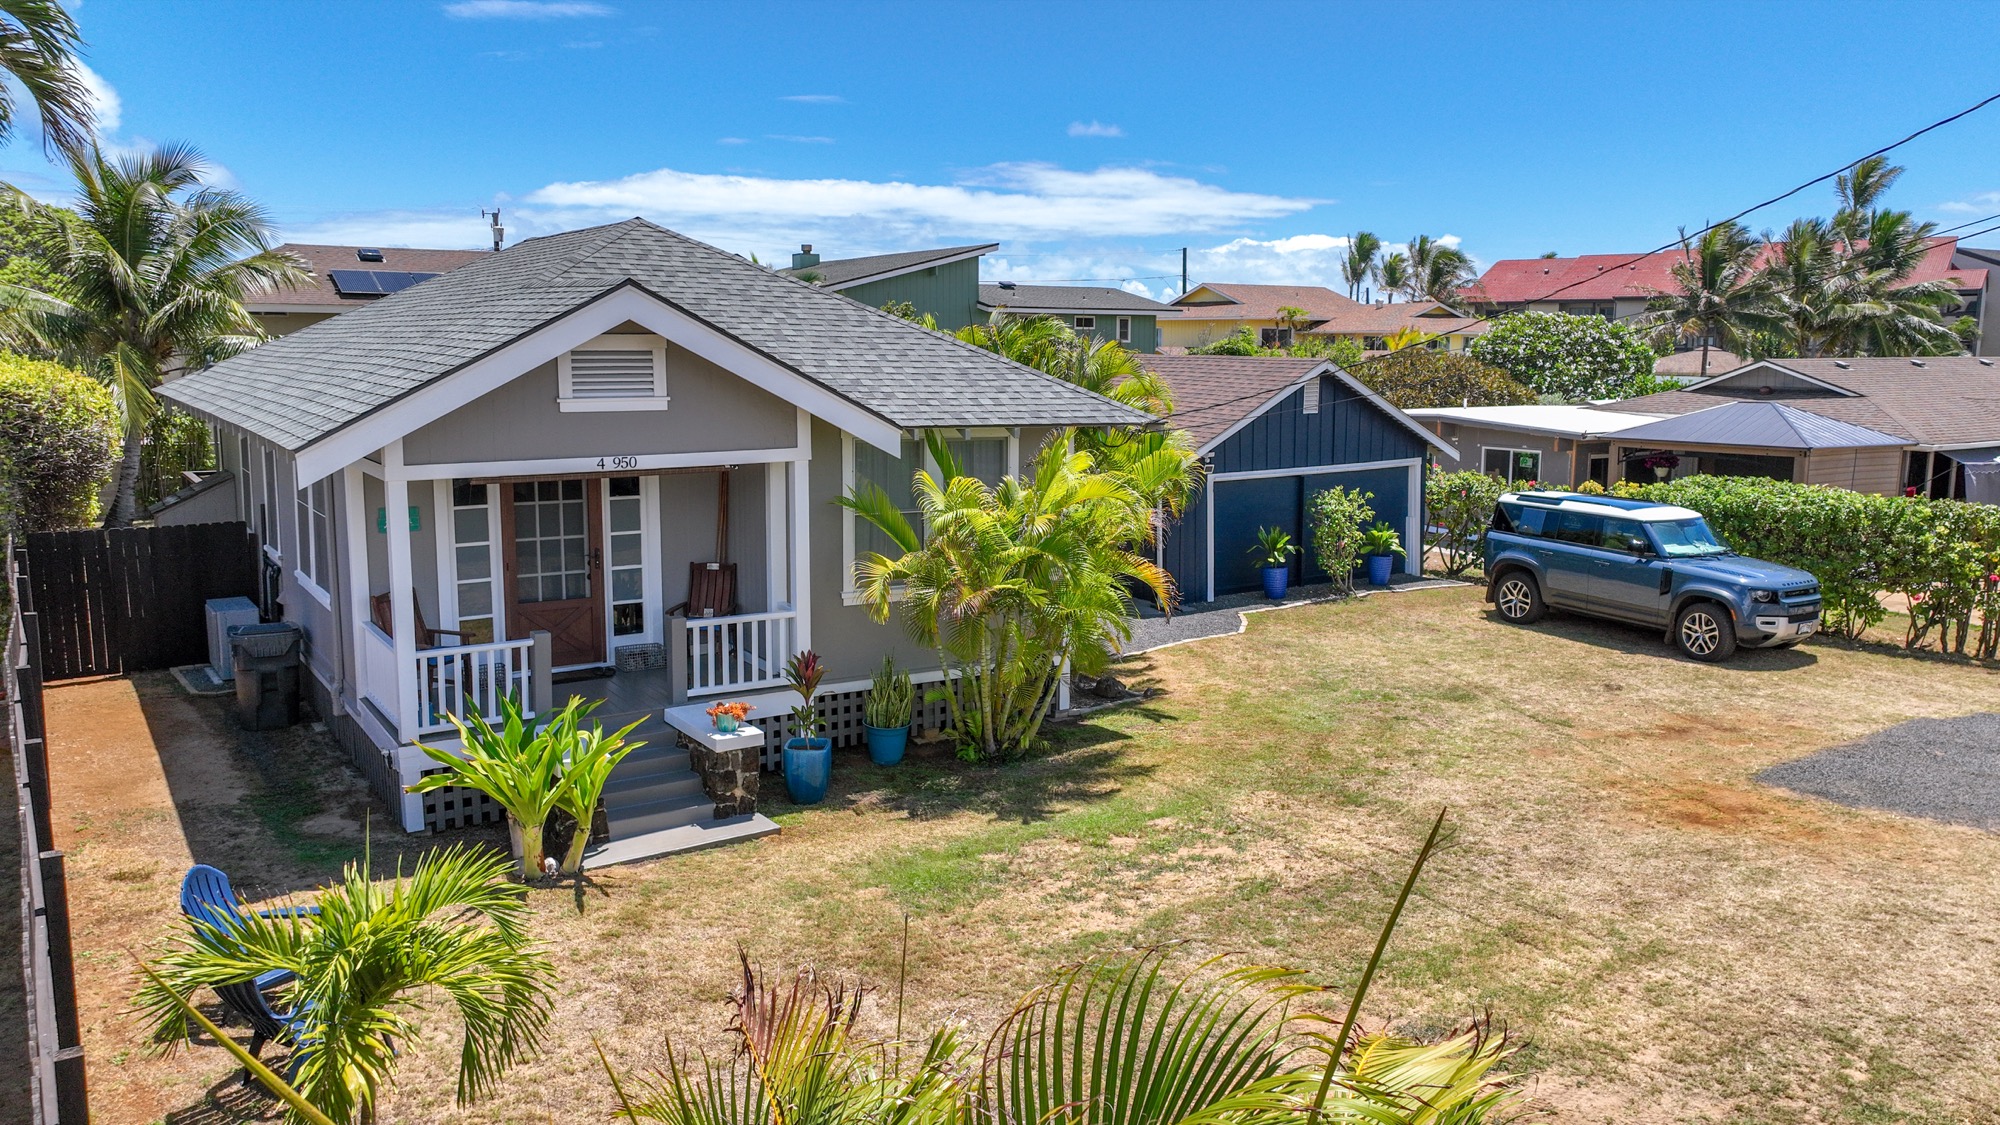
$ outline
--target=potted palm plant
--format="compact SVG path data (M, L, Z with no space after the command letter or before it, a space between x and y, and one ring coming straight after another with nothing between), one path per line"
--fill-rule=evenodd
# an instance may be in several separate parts
M821 727L812 699L825 673L825 666L815 652L807 650L790 657L786 667L787 682L802 698L802 703L793 707L791 712L798 734L785 742L782 754L785 779L789 796L797 804L812 804L824 799L830 782L831 762L831 739L817 735Z
M1370 584L1384 587L1389 584L1395 556L1405 553L1398 533L1387 522L1377 522L1362 534L1362 547L1366 562Z
M1274 600L1281 599L1286 595L1289 583L1290 558L1299 552L1299 548L1288 532L1276 527L1264 527L1257 531L1257 544L1248 552L1258 557L1264 591L1267 597Z
M914 700L914 688L909 675L897 668L892 656L885 656L882 666L875 674L864 710L864 721L870 758L877 766L893 766L902 760L908 743Z

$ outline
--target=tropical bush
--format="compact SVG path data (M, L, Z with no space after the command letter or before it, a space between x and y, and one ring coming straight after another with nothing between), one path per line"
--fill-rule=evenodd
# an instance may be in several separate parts
M1517 381L1504 370L1461 353L1448 353L1419 348L1406 348L1368 361L1352 371L1363 383L1400 409L1533 404L1537 398L1535 391Z
M1692 508L1703 513L1731 547L1743 553L1809 570L1821 581L1828 630L1852 639L1885 618L1882 593L1904 594L1911 606L1905 644L1988 659L2000 652L2000 508L1957 501L1863 494L1832 487L1750 478L1696 476L1616 490L1619 494Z
M148 421L145 443L142 447L137 502L142 507L150 505L186 486L186 472L215 468L215 461L209 425L197 417L177 409L162 409Z
M1483 544L1485 533L1491 522L1494 505L1507 486L1498 478L1481 472L1469 471L1429 474L1425 482L1426 546L1438 556L1445 576L1459 578L1483 559Z
M1336 487L1314 494L1309 498L1307 515L1315 558L1338 593L1352 593L1353 574L1362 557L1364 549L1364 530L1376 520L1371 504L1373 493Z
M1542 396L1570 402L1628 397L1640 378L1650 378L1657 357L1638 329L1599 317L1540 312L1518 312L1501 317L1471 343L1469 353L1473 358L1501 369Z
M874 674L864 709L865 725L883 729L905 728L911 724L915 699L913 682L907 673L897 668L893 656L885 655L882 666Z
M323 1118L342 1123L372 1120L377 1097L397 1063L396 1041L414 1042L417 1027L407 1014L421 996L443 996L455 1010L462 1035L457 1092L462 1105L489 1093L508 1069L538 1054L552 1003L554 966L526 935L523 890L509 883L506 859L463 845L423 856L410 876L374 882L364 863L349 863L339 881L320 890L316 914L295 910L246 915L225 929L197 920L153 965L135 1003L158 1041L170 1050L188 1038L187 1009L196 990L239 983L279 969L297 974L283 1005L301 1021L289 1083ZM315 1116L292 1105L289 1120L312 1121Z
M112 395L98 382L59 364L0 352L0 486L4 486L5 526L17 532L42 531L89 525L97 518L99 493L109 481L118 456L120 420Z

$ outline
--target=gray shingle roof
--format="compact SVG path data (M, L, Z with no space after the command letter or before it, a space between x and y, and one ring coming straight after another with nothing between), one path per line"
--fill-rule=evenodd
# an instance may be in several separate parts
M815 265L782 271L793 276L809 273L817 277L817 284L830 288L840 288L886 274L892 274L977 253L985 253L998 249L998 244L973 245L893 253L856 258L824 261Z
M997 284L980 284L979 303L988 308L1008 307L1027 310L1051 310L1083 312L1120 312L1179 315L1175 307L1115 288L1103 287L1016 284L1010 288Z
M1719 445L1802 450L1879 447L1902 447L1906 439L1770 401L1733 401L1676 417L1643 423L1608 435L1611 439L1659 444Z
M1907 439L1911 444L1948 446L2000 442L2000 367L1992 357L1937 357L1773 358L1769 363L1850 392L1776 388L1766 394L1761 388L1762 361L1711 378L1711 385L1658 393L1610 404L1607 409L1666 414L1685 414L1732 400L1780 401L1789 407Z
M295 452L624 284L637 286L802 376L902 428L965 425L1133 425L1150 421L1149 416L1039 372L646 222L636 219L530 240L347 314L324 321L161 387L161 396L257 434Z

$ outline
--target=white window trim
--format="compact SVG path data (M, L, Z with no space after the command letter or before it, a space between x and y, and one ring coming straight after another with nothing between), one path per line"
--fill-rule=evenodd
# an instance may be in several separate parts
M326 510L323 514L329 539L333 539L332 530L333 521L331 481L324 479L294 491L304 509L304 518L294 517L297 523L297 560L299 565L293 571L294 578L302 589L328 610L332 610L331 595L322 578L330 585L331 575L315 576L306 569L316 561L314 529L311 517L312 503L310 496L311 488L325 485L322 495ZM328 543L329 567L334 556L334 544Z
M436 479L433 485L433 510L443 514L438 523L442 529L436 535L439 575L450 575L450 580L438 582L439 617L448 623L444 628L456 628L462 624L459 614L458 586L461 581L475 581L460 578L457 571L456 506L453 500L451 479ZM486 490L487 542L489 549L489 582L493 609L491 615L496 640L506 639L504 570L500 553L501 522L499 509L501 485L489 483L483 486Z
M651 334L607 334L583 342L557 358L559 386L558 407L561 412L621 412L635 410L668 410L666 342L664 338ZM653 359L653 392L651 396L612 398L573 398L571 354L576 351L603 350L628 351L650 349Z
M284 514L278 508L276 457L272 450L266 447L258 450L262 479L259 492L262 509L258 532L263 541L264 552L271 561L282 565L284 557L282 537Z
M603 542L597 546L603 560L600 572L604 590L604 632L609 650L636 644L659 642L663 637L664 583L661 560L659 477L639 474L641 515L642 586L640 602L645 611L645 625L640 633L618 635L613 632L614 604L611 580L611 500L607 475L600 486L600 520Z
M865 600L857 588L857 576L854 567L856 552L858 515L850 509L842 507L842 604L851 606L863 604ZM942 428L949 438L955 432L969 439L1006 437L1007 441L1003 476L1018 476L1020 472L1020 439L1018 429L1005 427ZM856 482L854 451L854 435L842 432L842 478L841 497L852 495ZM921 468L935 476L938 470L921 432L916 433L922 464ZM902 600L900 589L893 600Z
M1122 316L1116 319L1116 342L1123 344L1129 344L1132 340L1132 317Z
M1084 316L1080 315L1072 317L1072 326L1075 331L1082 332L1087 331L1094 332L1096 328L1096 317L1092 315Z
M1539 473L1541 463L1548 454L1543 450L1528 448L1487 446L1481 445L1480 472L1485 473L1486 455L1488 451L1503 451L1511 454L1528 453L1536 456L1536 476L1527 478L1515 477L1515 463L1510 457L1509 464L1509 472L1506 480L1510 485L1524 479L1538 481L1542 479Z

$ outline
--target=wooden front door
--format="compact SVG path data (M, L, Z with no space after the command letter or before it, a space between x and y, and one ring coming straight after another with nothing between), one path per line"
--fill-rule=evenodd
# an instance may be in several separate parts
M605 662L605 617L600 545L602 541L600 483L593 478L503 483L502 546L508 602L506 617L509 638L524 639L537 629L552 634L554 666L598 664Z

